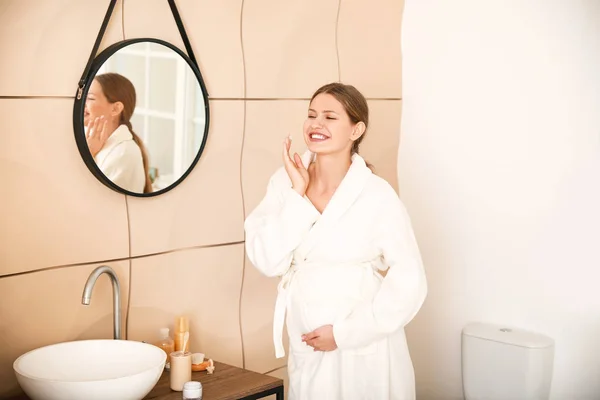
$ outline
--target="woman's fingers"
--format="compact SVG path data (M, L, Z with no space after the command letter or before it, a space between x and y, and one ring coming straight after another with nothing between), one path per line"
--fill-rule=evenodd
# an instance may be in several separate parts
M292 136L291 135L288 135L288 137L286 139L287 148L288 154L291 147L292 140Z
M297 163L290 157L289 152L291 144L291 138L289 135L284 141L283 159L285 163L289 166L293 166L294 168L298 168Z
M314 349L314 351L323 351L321 345L319 338L320 337L318 337L314 339L306 342L307 344L308 345Z
M96 132L96 125L98 118L96 118L94 119L89 121L88 125L88 129L87 132L88 138L92 138L95 136Z
M306 169L304 166L300 156L299 157L298 153L294 153L294 159L296 167L300 170L302 170L306 171Z
M86 139L89 150L93 157L97 156L96 155L104 145L111 133L107 129L107 124L108 120L102 116L89 121L87 126Z
M97 136L99 126L100 118L102 117L99 117L95 119L93 128L94 136Z
M319 337L317 333L313 331L306 334L302 335L302 341L303 341L308 345L312 347L316 350L317 350L318 346Z
M302 196L304 196L308 183L309 178L307 170L304 167L300 157L296 152L293 157L291 157L289 151L291 143L291 137L289 136L284 140L283 147L283 161L285 169L292 183L292 188Z
M98 139L99 137L98 133L100 118L102 117L96 117L93 122L90 131L89 129L90 134L90 138L93 138Z
M99 136L102 143L103 143L107 140L108 136L108 130L106 129L107 123L108 121L102 117L102 121L100 123L100 132Z
M289 158L288 147L286 141L284 141L283 146L283 150L282 157L284 164L284 165L289 166L289 165L291 161L290 156Z
M318 337L318 334L314 331L313 331L306 334L302 335L302 340L304 341L308 341L313 340Z

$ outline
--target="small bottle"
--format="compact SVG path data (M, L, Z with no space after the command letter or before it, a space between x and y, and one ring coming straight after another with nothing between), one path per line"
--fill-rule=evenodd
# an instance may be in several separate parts
M174 351L189 352L189 348L190 344L189 335L184 349L182 348L184 340L185 333L188 332L189 334L189 321L187 317L181 316L176 319L174 327Z
M184 384L183 391L183 400L202 400L202 387L201 382L195 381L189 381Z
M161 348L167 355L167 359L165 365L165 370L170 370L170 356L173 351L174 353L174 343L173 339L169 335L169 328L161 328L159 332L159 340L156 344L156 346Z

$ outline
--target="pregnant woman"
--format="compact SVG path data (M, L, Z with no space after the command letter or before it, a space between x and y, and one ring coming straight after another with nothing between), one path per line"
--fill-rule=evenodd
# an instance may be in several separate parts
M426 279L418 247L407 212L393 188L383 179L375 175L358 151L368 125L368 105L361 93L352 86L334 82L318 89L311 99L303 131L308 150L302 155L289 156L290 138L285 139L282 148L283 166L270 178L265 197L245 221L247 254L254 266L266 276L281 276L274 316L274 340L277 357L284 357L282 334L285 317L290 344L288 362L289 400L354 400L415 399L414 372L403 329L414 317L424 302L427 291Z

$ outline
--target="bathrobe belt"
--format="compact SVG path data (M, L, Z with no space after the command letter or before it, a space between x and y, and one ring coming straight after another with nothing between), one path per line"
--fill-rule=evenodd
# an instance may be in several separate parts
M302 268L326 268L329 266L336 266L346 265L349 267L364 267L369 266L376 269L382 261L378 258L369 261L347 262L334 264L321 262L299 262L294 260L286 273L282 277L278 285L278 293L275 306L273 325L273 337L276 355L276 358L281 358L285 356L285 352L283 344L283 329L288 301L290 285L296 272Z

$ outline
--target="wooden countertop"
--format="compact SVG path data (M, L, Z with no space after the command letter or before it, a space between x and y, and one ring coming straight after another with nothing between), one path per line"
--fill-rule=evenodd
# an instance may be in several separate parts
M280 393L278 399L283 400L283 380L273 377L243 369L214 361L215 369L213 374L209 374L205 371L199 372L192 372L192 380L201 382L203 389L203 400L237 400L246 398L251 399L257 399L264 396ZM144 399L163 400L181 400L182 396L182 392L176 392L171 390L169 384L169 371L164 371L161 377L156 385L153 389Z
M257 399L275 394L278 400L283 400L284 387L281 379L243 369L215 361L214 363L215 369L213 374L209 374L205 371L199 372L192 372L192 380L201 382L203 389L203 400L224 400ZM182 393L170 390L169 371L164 371L160 379L150 393L143 400L182 400ZM27 395L23 395L12 398L12 400L28 400Z

